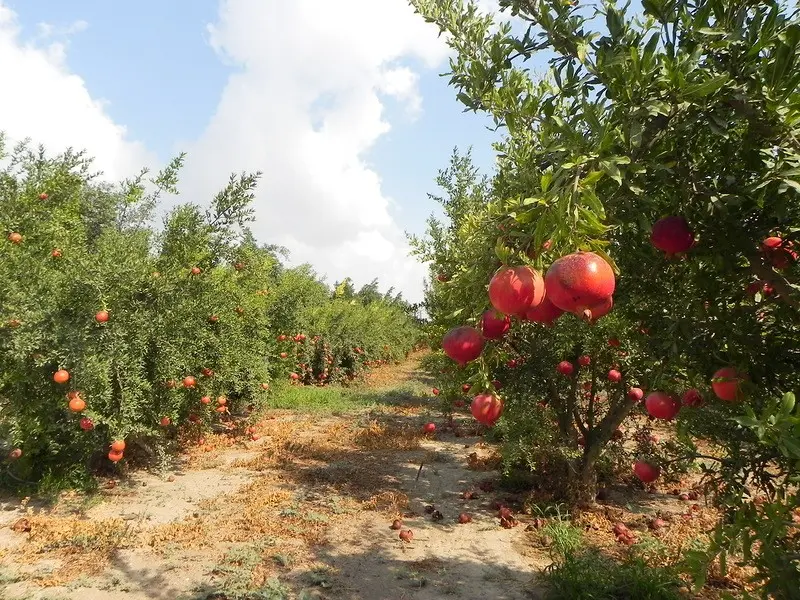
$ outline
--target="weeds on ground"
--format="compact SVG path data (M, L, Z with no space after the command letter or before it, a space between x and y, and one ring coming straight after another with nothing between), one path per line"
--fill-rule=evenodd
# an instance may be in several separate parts
M568 555L562 563L553 566L545 575L545 581L549 587L546 600L680 600L679 590L681 583L674 570L666 568L651 568L643 560L635 558L619 563L595 550L590 550L581 553Z

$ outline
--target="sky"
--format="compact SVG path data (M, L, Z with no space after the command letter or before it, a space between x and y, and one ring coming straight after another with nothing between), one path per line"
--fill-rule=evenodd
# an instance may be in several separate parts
M435 205L426 195L435 192L436 171L446 167L453 148L473 147L475 162L488 174L494 166L491 142L497 138L484 117L463 111L444 77L449 51L433 25L426 24L403 0L144 0L135 3L95 0L0 0L0 127L14 142L28 137L56 153L68 147L86 149L109 180L119 180L146 167L156 170L181 151L188 153L181 179L179 200L207 204L234 171L263 171L255 202L256 220L252 228L259 242L288 247L292 264L308 262L331 283L349 276L360 286L378 277L382 291L392 287L413 302L421 300L426 268L409 256L404 232L421 233ZM497 0L480 0L488 8Z

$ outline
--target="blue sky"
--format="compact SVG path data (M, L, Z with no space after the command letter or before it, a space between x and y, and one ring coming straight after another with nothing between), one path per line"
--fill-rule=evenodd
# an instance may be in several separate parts
M325 14L327 2L304 0L284 4L282 0L145 0L135 3L92 0L0 0L0 75L19 93L0 106L0 128L13 137L31 136L56 151L68 145L87 148L110 176L124 176L146 164L157 167L181 150L190 152L182 191L186 200L206 202L233 171L261 169L265 174L262 195L258 196L256 233L261 241L289 246L296 261L309 261L331 281L349 274L362 284L376 276L418 300L425 270L408 259L402 231L420 232L434 207L425 194L434 191L436 171L446 166L453 147L472 147L477 164L489 172L494 160L491 143L498 135L487 130L485 117L463 112L441 72L447 70L446 50L433 28L411 13L404 0L342 0L338 11ZM309 113L319 112L319 121L308 127Z

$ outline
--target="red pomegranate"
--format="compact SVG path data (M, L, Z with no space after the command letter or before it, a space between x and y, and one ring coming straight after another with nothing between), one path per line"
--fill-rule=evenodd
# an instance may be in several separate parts
M568 361L561 361L557 367L558 372L566 376L571 376L574 372L575 369L573 364Z
M688 406L692 407L700 405L702 402L702 396L699 390L692 388L685 391L682 397L682 403L684 406Z
M765 239L761 245L761 249L770 261L773 267L780 269L784 269L798 260L798 254L793 249L793 245L791 241L784 241L781 237L773 236Z
M474 397L470 407L471 412L475 419L481 423L491 426L499 419L503 411L503 403L501 399L493 394L485 393Z
M608 371L607 377L608 381L614 383L619 383L622 378L622 374L616 369L612 369Z
M437 280L440 282L444 283L449 281L451 279L450 278L447 274L443 273L439 273L437 276Z
M614 347L620 347L621 343L619 339L617 338L609 338L608 343L609 346Z
M489 285L488 292L492 306L502 313L509 315L524 315L528 309L535 307L542 303L545 295L545 286L544 281L540 273L528 266L519 266L517 267L501 267L492 278Z
M668 255L684 252L690 249L694 243L694 235L684 217L680 216L668 216L659 220L653 225L651 235L651 243L658 249L664 252Z
M565 311L582 316L588 311L605 303L612 296L615 289L615 278L612 268L605 260L595 253L579 251L562 257L553 262L547 272L545 279L547 295L555 306ZM593 314L585 315L592 319Z
M589 366L591 363L591 357L587 355L583 355L578 358L578 364L583 367Z
M80 428L85 431L88 431L94 428L94 424L91 418L83 418L79 420L79 424Z
M529 308L525 313L525 317L528 321L544 323L544 324L551 325L553 321L562 315L564 311L554 305L545 294L543 301L537 306Z
M606 300L596 305L591 307L584 313L583 317L592 322L594 322L606 315L613 309L613 297L608 297Z
M510 317L499 312L493 309L491 309L484 312L482 318L482 328L483 336L487 339L500 339L509 331L511 323Z
M633 468L634 473L638 479L645 483L651 483L657 479L660 475L660 468L643 461L638 461L634 463Z
M666 393L665 392L651 392L647 397L645 401L645 407L649 415L657 419L670 420L674 418L678 413L680 409L680 403L674 398Z
M432 392L434 396L439 396L440 392L441 391L437 388L434 388L433 387Z
M463 365L479 357L484 347L484 340L481 334L477 329L467 326L462 326L451 329L444 337L442 341L442 346L445 353L452 359L461 365Z
M724 367L715 372L712 378L712 387L714 392L720 400L730 401L734 401L740 398L740 384L744 378L734 367Z
M430 423L426 423L423 427L423 433L427 434L434 433L436 429L436 427L435 423L429 422Z
M498 390L502 389L503 385L499 380L492 380L491 384L492 384L495 389Z
M632 387L628 392L628 398L635 402L640 402L644 396L643 390L637 387Z

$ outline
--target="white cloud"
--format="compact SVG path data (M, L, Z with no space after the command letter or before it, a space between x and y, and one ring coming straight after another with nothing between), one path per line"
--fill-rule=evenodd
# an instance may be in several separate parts
M40 23L38 40L22 41L15 13L0 2L0 78L6 90L0 94L0 131L4 131L13 143L30 137L34 144L42 143L52 152L60 152L69 147L87 150L89 154L96 157L95 168L104 171L106 179L116 180L135 173L144 166L155 164L154 156L147 152L143 144L128 139L125 128L115 123L105 112L103 102L92 98L83 80L69 71L65 63L66 37L79 32L86 27L86 22L77 21L64 28ZM56 36L63 38L61 42L44 42Z
M257 221L254 229L259 239L288 246L294 263L308 261L331 281L350 276L360 285L378 277L382 286L403 290L408 299L420 300L425 268L410 258L404 236L388 209L397 199L389 199L382 189L380 176L366 164L366 155L380 137L391 129L384 112L385 96L391 96L414 117L424 108L417 86L419 76L409 67L409 58L433 69L447 57L447 48L433 27L425 23L404 0L340 0L336 2L316 0L223 0L217 22L209 27L210 43L225 61L236 66L223 92L217 109L205 132L189 148L181 193L201 197L223 184L229 171L264 170L256 201Z

